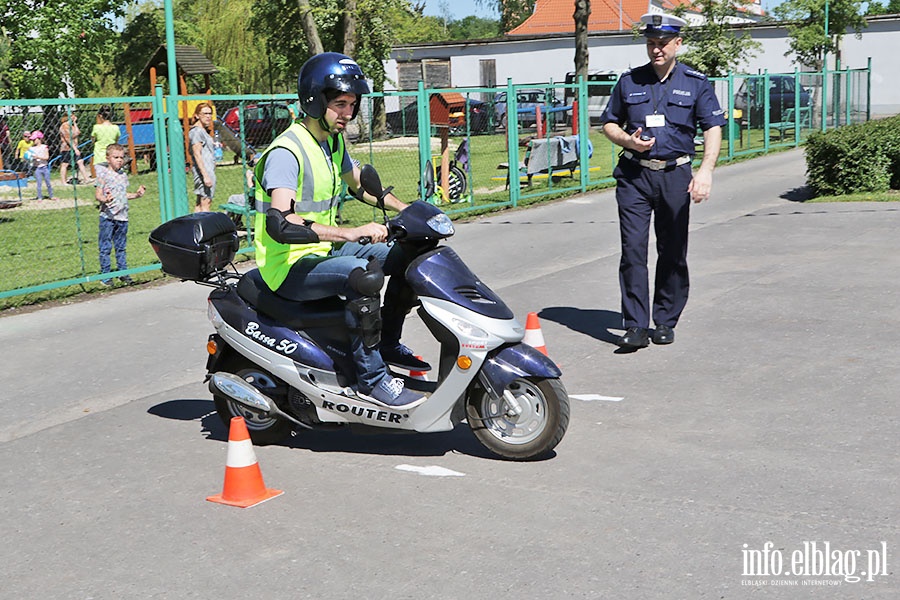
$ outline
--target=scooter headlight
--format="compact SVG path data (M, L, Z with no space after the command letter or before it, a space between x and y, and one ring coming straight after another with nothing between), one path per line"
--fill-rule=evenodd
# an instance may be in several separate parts
M426 223L434 231L443 236L450 236L454 234L454 228L452 222L446 214L440 213L429 218Z
M486 339L490 336L486 331L466 321L454 318L452 322L454 326L460 333L469 338L476 339Z

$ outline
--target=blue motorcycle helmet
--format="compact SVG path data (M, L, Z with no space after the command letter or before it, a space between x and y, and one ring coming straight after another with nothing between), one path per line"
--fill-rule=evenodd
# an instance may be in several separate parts
M315 119L323 119L328 102L326 91L331 90L355 94L358 98L371 92L363 71L353 59L343 54L332 52L326 52L314 56L305 62L298 75L298 93L300 105L305 114ZM360 104L358 101L353 111L353 119L357 116Z

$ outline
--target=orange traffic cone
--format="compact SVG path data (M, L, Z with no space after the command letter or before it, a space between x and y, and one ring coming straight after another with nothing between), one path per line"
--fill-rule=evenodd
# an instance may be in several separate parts
M264 484L262 476L244 418L240 417L232 417L230 426L224 485L222 494L207 497L208 501L246 508L258 504L282 494L282 490L267 489Z
M426 372L422 371L410 370L409 373L411 379L423 380L427 380ZM417 355L414 357L419 360L423 360L421 356Z
M540 326L538 317L536 313L532 312L527 315L525 334L522 342L533 347L549 357L548 353Z

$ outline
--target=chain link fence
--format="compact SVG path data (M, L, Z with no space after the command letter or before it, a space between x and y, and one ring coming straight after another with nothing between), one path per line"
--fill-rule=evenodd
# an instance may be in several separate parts
M0 309L102 289L102 279L131 277L140 282L160 277L158 262L147 241L149 232L174 213L162 167L168 165L164 101L158 97L0 101ZM360 163L371 163L403 201L420 198L422 174L429 163L440 190L432 200L450 214L473 214L579 192L613 182L611 175L620 149L611 144L599 130L599 119L618 74L592 75L587 82L508 85L496 88L434 89L373 94L363 98L359 116L347 133L349 152ZM730 118L723 136L722 159L801 143L810 133L868 119L870 69L822 73L736 75L712 80L718 99ZM214 124L209 133L217 139L216 188L212 209L229 211L243 235L242 256L252 257L252 167L260 152L300 114L293 95L179 97L179 117L188 164L187 134L194 105L205 100L214 105ZM126 267L108 275L100 273L98 205L93 180L98 162L92 132L100 114L107 114L125 149L130 192L144 185L145 196L129 201ZM375 209L347 197L340 212L343 223L357 224L381 218ZM37 163L27 151L35 130L41 132L49 178L38 191ZM187 165L185 196L193 207L193 179ZM702 135L699 131L694 143L702 155Z

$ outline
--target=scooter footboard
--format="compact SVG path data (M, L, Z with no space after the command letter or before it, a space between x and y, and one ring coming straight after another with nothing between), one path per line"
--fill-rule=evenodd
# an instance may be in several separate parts
M517 379L527 377L549 378L553 379L561 377L562 373L558 366L545 355L527 344L519 343L501 347L489 354L479 373L479 379L491 395L500 397L509 384Z

